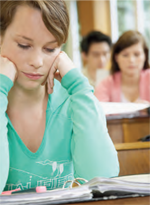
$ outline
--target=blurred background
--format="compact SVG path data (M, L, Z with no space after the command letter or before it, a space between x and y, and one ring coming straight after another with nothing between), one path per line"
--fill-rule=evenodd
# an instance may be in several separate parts
M150 50L150 0L93 0L89 1L83 0L66 0L66 4L67 4L70 16L70 30L69 37L67 43L63 46L63 50L67 52L67 53L74 62L79 69L82 69L82 62L80 52L80 42L83 36L89 32L93 30L97 30L103 32L111 37L113 43L115 43L119 36L124 32L131 29L140 31L146 39L147 44ZM150 55L149 58L150 60Z
M147 45L150 51L150 0L93 0L89 1L83 0L66 0L70 16L70 28L69 37L66 43L63 47L63 49L69 56L73 61L77 67L79 69L83 72L84 68L84 64L82 61L82 57L80 47L80 43L84 36L86 36L90 32L94 30L99 31L111 37L113 45L123 33L128 30L135 30L140 32L144 37L146 41ZM106 116L107 124L108 131L117 151L120 165L120 176L128 175L141 174L145 174L149 173L150 169L150 142L149 144L150 136L150 118L147 112L137 112L137 116L133 114L123 115ZM111 62L109 61L107 68L106 66L107 71L110 71ZM150 61L150 52L149 54L149 63ZM122 111L126 108L122 107ZM150 114L150 107L148 111ZM148 86L144 86L148 89Z

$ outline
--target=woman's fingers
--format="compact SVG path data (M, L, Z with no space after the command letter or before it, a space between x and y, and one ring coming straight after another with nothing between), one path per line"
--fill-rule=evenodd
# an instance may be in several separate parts
M53 92L53 88L51 88L50 81L48 78L47 82L48 94L51 94Z
M48 81L47 79L48 85L48 92L50 95L53 91L54 83L55 74L57 71L57 64L58 56L60 55L58 55L55 60L49 72Z
M52 66L52 67L50 71L50 79L49 77L50 83L50 87L53 88L54 84L54 75L57 70L56 65Z
M75 68L75 66L71 60L67 55L65 52L60 51L60 52L55 59L53 64L52 65L50 69L49 74L47 81L48 85L48 92L50 95L53 91L54 82L54 78L61 82L61 80L65 74L66 75L71 69Z
M62 78L59 71L57 70L54 75L54 78L58 80L60 83Z
M146 104L150 104L148 101L144 100L136 100L135 103L141 103Z

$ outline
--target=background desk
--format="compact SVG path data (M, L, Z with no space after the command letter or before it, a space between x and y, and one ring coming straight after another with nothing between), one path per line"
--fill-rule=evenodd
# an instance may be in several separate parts
M119 119L116 118L119 116L108 117L107 120L107 126L109 134L112 139L113 142L115 143L134 142L138 140L138 139L150 134L150 116L146 115L145 116L141 116L130 118L125 118L123 117Z
M150 142L134 142L130 143L127 143L115 144L115 147L118 153L118 157L120 166L120 171L119 176L125 175L138 174L146 174L150 172Z

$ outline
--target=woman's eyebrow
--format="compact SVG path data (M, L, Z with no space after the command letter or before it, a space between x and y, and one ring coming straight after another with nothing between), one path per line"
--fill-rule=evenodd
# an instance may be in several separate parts
M17 36L29 41L33 41L33 40L25 36L19 35L17 35Z
M29 41L33 42L33 39L30 38L25 36L19 35L17 35L17 36ZM57 43L57 41L55 40L51 41L44 44Z

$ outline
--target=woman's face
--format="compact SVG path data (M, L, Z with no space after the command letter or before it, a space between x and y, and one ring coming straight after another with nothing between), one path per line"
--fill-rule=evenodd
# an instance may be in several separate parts
M123 74L129 75L132 76L138 74L143 69L145 61L145 55L142 44L141 43L137 43L137 44L131 46L124 49L118 54L115 57L117 63L119 67Z
M18 6L17 10L12 23L8 27L2 39L1 48L1 56L6 57L14 63L17 69L18 73L18 77L15 83L20 86L30 90L34 89L38 87L43 83L46 78L51 67L56 57L60 53L60 49L55 38L48 30L43 22L40 11L28 6Z

